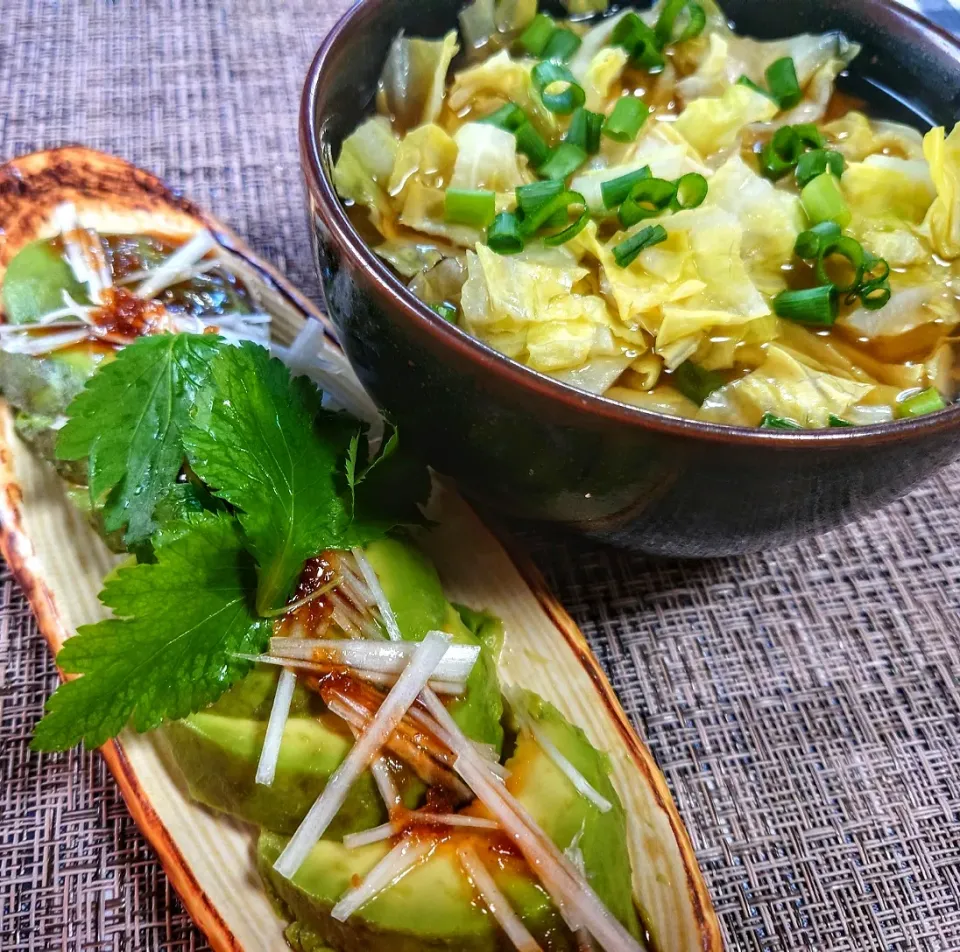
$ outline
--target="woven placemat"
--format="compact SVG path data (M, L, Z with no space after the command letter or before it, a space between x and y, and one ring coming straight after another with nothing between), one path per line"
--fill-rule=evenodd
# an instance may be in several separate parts
M696 563L654 562L575 540L523 536L551 583L590 639L634 722L640 727L671 784L711 887L731 950L960 950L960 505L960 467L953 467L880 515L798 546L756 557ZM296 115L300 85L308 60L346 0L3 0L0 16L0 157L73 141L118 153L165 176L250 238L252 244L316 297L296 149ZM0 577L0 951L206 949L125 810L112 780L97 755L38 756L27 752L28 738L56 676L22 597L8 576ZM949 27L960 27L957 11L941 3L934 14Z

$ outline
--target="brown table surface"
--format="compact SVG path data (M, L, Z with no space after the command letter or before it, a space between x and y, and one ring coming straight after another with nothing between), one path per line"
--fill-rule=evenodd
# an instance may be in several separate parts
M710 885L730 949L911 950L957 952L960 945L960 469L956 465L878 515L811 541L762 556L695 563L655 562L575 540L526 539L551 583L590 639L628 712L651 746L674 792ZM0 157L74 141L115 152L160 174L227 221L314 297L319 293L310 258L296 143L296 114L301 81L312 53L347 2L338 0L5 0L0 11ZM98 754L39 755L28 752L29 735L57 678L17 586L4 574L0 592L0 951L190 949L206 948L129 817Z

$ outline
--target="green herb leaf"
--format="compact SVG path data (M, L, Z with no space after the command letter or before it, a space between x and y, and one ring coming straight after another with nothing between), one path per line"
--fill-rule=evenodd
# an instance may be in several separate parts
M95 505L104 500L103 516L107 533L126 528L124 539L129 546L145 541L156 530L155 510L159 500L169 491L183 463L182 433L196 405L212 359L223 344L219 338L207 335L177 334L144 337L120 351L115 359L100 369L66 411L70 419L59 435L56 455L63 460L89 459L91 498Z
M267 645L272 624L256 617L252 605L256 584L255 566L234 518L221 514L204 516L165 534L156 548L157 563L121 567L107 583L100 599L114 611L114 617L79 629L78 634L67 641L56 659L63 672L83 675L62 685L47 702L47 713L37 727L32 744L33 750L67 750L82 739L89 750L117 735L132 718L137 731L148 731L166 720L181 718L213 702L235 681L251 668L248 662L236 659L233 653L257 653Z
M322 395L307 378L291 379L288 369L261 347L248 343L222 350L211 364L208 385L200 400L201 410L183 437L191 469L220 497L240 510L239 519L259 568L256 607L261 615L284 604L305 560L324 550L365 544L393 529L426 493L427 474L423 467L395 457L358 483L356 477L362 458L359 439L354 462L349 464L356 420L321 409Z

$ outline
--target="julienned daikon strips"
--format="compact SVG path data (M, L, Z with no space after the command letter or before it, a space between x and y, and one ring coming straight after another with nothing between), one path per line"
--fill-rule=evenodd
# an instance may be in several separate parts
M537 11L534 3L510 4L478 0L461 11L460 28L437 40L397 35L383 68L374 114L345 139L334 170L335 185L363 235L380 234L374 249L417 296L450 322L527 366L594 393L657 412L724 424L781 428L849 426L916 417L943 408L957 397L955 262L960 258L960 133L895 124L837 89L838 76L860 54L856 38L834 33L763 42L735 33L713 0L661 0L648 11L625 9L609 14L595 2L566 22Z

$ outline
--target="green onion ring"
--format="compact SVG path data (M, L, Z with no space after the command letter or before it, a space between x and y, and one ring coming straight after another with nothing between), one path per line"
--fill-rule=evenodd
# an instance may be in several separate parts
M582 87L578 85L575 78L568 68L555 61L546 61L536 64L531 73L534 85L544 105L548 110L557 114L569 114L585 103L586 95ZM563 89L558 91L553 88L561 84L565 84Z
M815 272L818 280L823 284L832 284L840 294L850 292L859 287L862 282L865 265L865 253L861 245L852 237L842 236L821 243L815 262ZM837 254L846 259L854 269L854 276L849 284L841 285L833 281L826 272L825 263L828 258Z
M557 212L566 211L570 205L582 205L586 209L586 199L579 193L567 190L548 199L525 215L520 224L520 231L524 238L528 239L538 232Z
M708 183L705 177L699 173L691 172L680 177L675 183L676 187L673 202L674 210L688 210L701 206L708 193Z
M625 229L644 219L657 216L671 205L677 194L677 183L657 178L650 178L638 182L632 189L629 196L620 207L619 216L621 224Z

